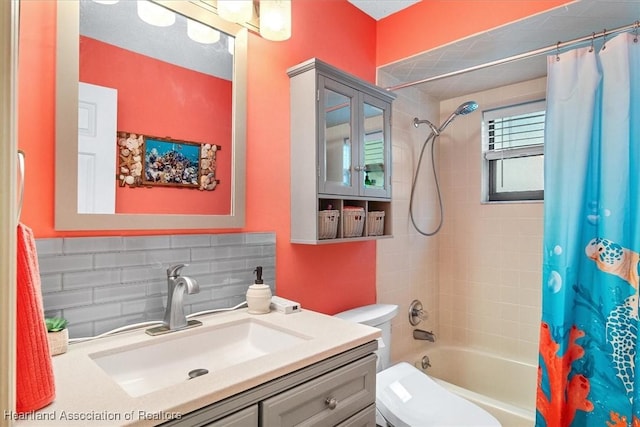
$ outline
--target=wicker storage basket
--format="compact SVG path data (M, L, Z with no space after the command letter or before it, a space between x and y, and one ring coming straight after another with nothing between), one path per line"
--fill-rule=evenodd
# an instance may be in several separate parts
M318 212L318 239L331 239L336 238L338 226L339 210L324 210Z
M364 228L364 221L365 217L364 208L354 207L345 207L343 211L344 237L358 237L362 236Z
M370 236L379 236L384 234L384 223L385 211L372 211L367 213L367 234Z

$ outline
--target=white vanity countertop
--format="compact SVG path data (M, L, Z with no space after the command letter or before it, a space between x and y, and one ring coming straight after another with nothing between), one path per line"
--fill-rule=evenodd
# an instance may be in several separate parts
M188 413L271 380L368 342L380 337L379 329L350 322L308 310L286 315L274 311L264 315L250 315L245 308L233 311L219 313L198 317L204 326L154 337L146 335L143 328L91 341L70 345L67 353L53 357L53 364L56 388L56 399L52 404L38 411L14 417L16 426L117 426L124 425L147 426L156 425L171 419L172 415ZM199 329L251 318L278 328L283 328L311 338L290 348L237 364L213 375L209 374L137 397L132 397L126 392L93 361L90 355L119 347L148 342L172 335L197 333Z

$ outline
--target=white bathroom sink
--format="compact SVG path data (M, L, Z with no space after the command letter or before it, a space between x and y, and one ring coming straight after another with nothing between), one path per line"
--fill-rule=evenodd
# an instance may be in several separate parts
M179 331L152 338L141 343L91 354L93 361L130 395L136 397L186 381L190 379L190 371L194 375L204 372L194 370L207 370L206 376L214 376L219 372L230 367L270 354L288 349L311 338L298 333L276 327L255 319L244 319L220 325L199 327L191 330Z

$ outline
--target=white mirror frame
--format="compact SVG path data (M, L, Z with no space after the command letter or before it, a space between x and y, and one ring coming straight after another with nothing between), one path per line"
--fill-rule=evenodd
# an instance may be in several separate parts
M59 0L57 5L56 109L55 215L55 230L62 230L190 229L241 228L245 223L245 206L246 114L247 51L248 31L239 25L225 21L217 16L210 5L201 0L169 0L156 2L186 16L209 25L235 37L234 73L233 78L233 152L231 157L232 167L231 213L227 215L137 214L78 214L77 209L77 191L78 95L79 67L79 2Z

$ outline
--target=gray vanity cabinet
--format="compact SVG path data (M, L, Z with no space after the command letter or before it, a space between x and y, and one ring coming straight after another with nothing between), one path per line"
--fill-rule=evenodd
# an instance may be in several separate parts
M375 427L376 357L373 353L377 348L377 341L372 341L253 388L185 415L180 418L161 425L166 426L199 427L283 427L291 426L320 427Z
M258 426L258 417L259 415L258 406L257 404L216 421L202 425L204 427L243 427Z
M391 235L391 106L394 94L342 71L315 58L288 69L290 79L291 147L291 242L314 244L378 238ZM344 213L354 207L362 209L365 223L361 233L353 234ZM336 210L336 234L327 237L318 212ZM375 220L384 220L384 227L379 229L369 227L368 221Z
M369 357L335 370L313 380L266 400L261 403L261 412L262 426L271 426L290 427L302 425L309 426L334 426L371 405L375 398L375 356L373 364Z

